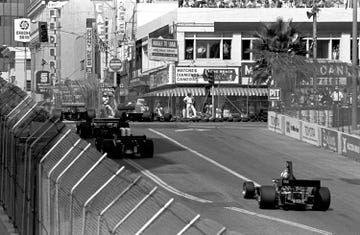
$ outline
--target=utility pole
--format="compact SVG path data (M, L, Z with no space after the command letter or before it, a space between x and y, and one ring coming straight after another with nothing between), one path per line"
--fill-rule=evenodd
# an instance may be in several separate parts
M352 89L353 87L352 94L352 129L355 130L357 129L357 68L357 62L358 58L357 54L358 50L357 35L357 0L353 0L353 12L352 33L352 68L353 66L352 73Z
M117 58L117 43L118 45L117 38L117 15L118 11L117 6L117 0L114 0L114 20L113 28L114 42L115 58ZM114 70L114 79L113 83L114 89L116 88L117 84L117 71Z

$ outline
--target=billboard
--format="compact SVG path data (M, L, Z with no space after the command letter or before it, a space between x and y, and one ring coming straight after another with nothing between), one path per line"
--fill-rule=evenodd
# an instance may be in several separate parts
M316 124L306 122L302 121L301 127L302 126L301 130L302 136L302 141L318 146L319 144L319 136L318 125Z
M350 135L344 134L342 134L341 137L341 154L347 157L355 158L356 159L360 159L360 139L358 138L356 138Z
M330 129L325 128L321 128L321 146L322 148L336 152L338 152L338 132Z
M301 127L299 119L289 117L285 116L285 135L289 136L296 139L300 140L300 133Z
M283 134L284 128L284 116L280 114L274 113L276 112L269 111L268 114L268 129L276 132L279 133Z
M26 18L20 18L18 19L14 19L14 39L15 41L24 42L29 42L30 40L30 19Z
M177 84L208 84L208 80L203 77L204 70L208 70L208 72L214 72L215 84L239 84L239 67L176 67L175 76L175 80Z
M177 40L173 39L161 39L149 38L148 45L148 52L149 58L150 60L161 61L178 61L178 51Z

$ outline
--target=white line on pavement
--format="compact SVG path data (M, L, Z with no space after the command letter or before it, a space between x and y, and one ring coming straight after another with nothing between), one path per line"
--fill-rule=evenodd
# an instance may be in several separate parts
M188 147L169 137L162 133L157 131L150 128L149 129L149 130L155 133L172 142L189 151L200 157L205 160L228 172L229 173L245 181L252 181L248 178L238 173L219 163L194 150ZM260 186L260 184L259 184L254 181L255 186Z
M129 159L124 159L124 161L131 165L135 168L137 169L146 176L151 179L159 185L166 189L167 190L175 194L186 198L191 200L203 203L212 203L212 201L196 197L189 194L184 193L173 187L169 185L162 180L158 177L138 164L135 162Z
M266 219L282 223L292 226L297 227L303 229L321 234L327 235L331 235L333 233L326 231L322 230L309 226L295 222L290 221L274 217L261 214L234 207L224 207L227 209L250 215L255 216Z

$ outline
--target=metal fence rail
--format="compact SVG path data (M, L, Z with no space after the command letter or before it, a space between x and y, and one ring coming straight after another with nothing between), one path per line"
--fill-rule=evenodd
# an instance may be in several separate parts
M0 78L0 186L0 200L3 206L19 234L53 235L68 234L94 234L98 235L103 234L227 234L222 226L211 220L204 219L185 206L176 202L152 182L126 169L100 153L92 146L70 130L62 122L48 114L40 105L36 103L16 86L6 83Z

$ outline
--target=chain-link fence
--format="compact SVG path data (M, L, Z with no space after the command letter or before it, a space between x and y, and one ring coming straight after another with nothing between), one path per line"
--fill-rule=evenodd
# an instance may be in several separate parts
M357 94L359 94L359 84L353 84L352 80L354 72L352 64L337 61L321 60L316 61L310 60L296 56L272 56L272 68L274 83L271 88L280 89L280 100L271 102L270 109L302 120L328 127L335 128L341 131L351 132L352 118L352 93L355 85L357 90ZM356 66L355 71L357 81L358 79L358 67ZM358 108L358 124L360 119L360 113ZM360 105L360 98L358 95L357 102Z
M40 105L36 103L17 87L4 82L0 78L0 132L1 136L0 145L1 158L0 163L0 200L11 221L17 229L20 234L34 234L38 235L57 234L168 234L228 234L226 228L214 221L202 218L184 205L178 203L149 180L116 164L112 160L101 154L87 142L81 139L57 119L51 117Z

